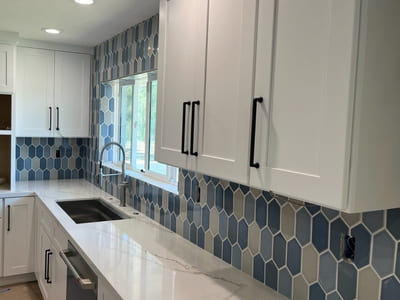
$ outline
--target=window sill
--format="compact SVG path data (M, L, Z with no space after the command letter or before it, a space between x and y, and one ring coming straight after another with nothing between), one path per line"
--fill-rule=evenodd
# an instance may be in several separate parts
M178 195L178 186L164 181L159 180L145 174L130 170L126 170L126 176L132 177L147 183L158 187L171 193ZM121 172L121 167L111 163L109 162L102 164L106 167L112 169L116 171Z

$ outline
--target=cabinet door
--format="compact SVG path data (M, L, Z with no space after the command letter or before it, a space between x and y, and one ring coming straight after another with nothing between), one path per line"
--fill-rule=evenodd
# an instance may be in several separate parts
M181 153L182 139L182 126L186 130L183 139L184 149L188 151L189 143L189 128L190 110L186 105L186 117L183 121L183 103L189 101L202 100L204 94L205 56L208 5L206 0L161 0L160 5L160 20L159 45L160 49L158 67L158 86L157 127L155 156L158 161L175 166L187 168L189 161L189 155Z
M14 52L15 47L8 45L0 45L0 93L12 93L14 88Z
M66 137L89 137L89 114L90 92L90 55L62 52L55 51L55 105L54 122L55 136Z
M268 147L269 135L271 76L274 24L275 0L259 0L258 17L255 65L254 98L262 98L262 103L253 99L256 109L254 113L252 111L252 122L255 122L251 130L254 130L254 140L250 140L250 152L253 147L254 154L252 160L252 166L250 166L250 185L265 190L269 190L270 184L268 165Z
M53 273L47 262L51 260L54 261L55 254L54 252L48 260L49 252L52 252L51 242L43 226L39 225L37 240L37 251L38 249L37 262L38 275L37 279L42 295L44 299L51 299L50 292L51 294L51 286L48 282L47 277L47 270L48 268L50 277L52 277Z
M257 0L249 0L234 1L226 0L209 0L209 8L205 94L205 99L197 98L201 101L194 114L195 121L198 125L198 145L194 144L194 149L198 153L197 168L199 172L242 183L248 183L250 116L250 111L253 92L253 78L256 12Z
M52 118L55 112L53 107L54 97L54 51L17 47L16 92L16 136L43 137L52 137L54 125Z
M3 238L3 230L4 226L3 224L4 220L3 215L3 207L4 203L3 199L0 199L0 277L4 276L3 275L3 244L2 246Z
M5 210L4 245L4 276L8 276L33 272L34 246L34 226L33 219L34 197L25 197L23 198L5 198Z
M271 105L271 115L268 158L271 179L270 190L296 198L340 209L346 206L349 158L348 143L350 139L350 117L352 113L352 103L355 62L355 53L357 40L359 7L361 1L353 0L304 0L298 1L278 0L275 18L275 34Z

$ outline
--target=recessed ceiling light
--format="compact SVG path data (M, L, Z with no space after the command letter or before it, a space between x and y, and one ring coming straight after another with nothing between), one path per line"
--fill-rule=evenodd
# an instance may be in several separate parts
M53 28L43 28L42 30L46 32L46 33L53 34L60 34L61 32L61 30Z
M94 0L73 0L77 3L83 5L92 5L94 2Z

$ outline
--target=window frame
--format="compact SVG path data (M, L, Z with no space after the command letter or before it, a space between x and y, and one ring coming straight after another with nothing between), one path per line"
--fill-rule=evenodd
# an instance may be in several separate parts
M126 169L128 173L133 172L157 181L177 186L178 182L178 168L164 164L166 167L166 175L163 175L150 170L150 140L151 118L151 90L153 81L157 81L157 89L158 85L157 70L147 72L133 75L128 78L122 78L118 79L118 85L113 85L113 94L116 95L115 103L114 124L114 139L121 143L120 127L121 123L121 99L120 99L122 87L132 85L132 115L135 115L134 90L134 85L136 80L135 76L147 76L146 91L146 107L145 130L145 139L144 162L144 169L138 169L133 167L133 161L136 151L133 146L133 143L135 132L134 124L135 120L132 116L131 128L132 126L131 141L131 152L130 163L126 163ZM112 164L122 169L122 162L120 156L120 151L113 152L113 159ZM126 84L122 81L126 80Z

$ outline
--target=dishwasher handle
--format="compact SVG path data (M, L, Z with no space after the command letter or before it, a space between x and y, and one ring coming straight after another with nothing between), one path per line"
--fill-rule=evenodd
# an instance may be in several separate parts
M75 267L72 264L68 258L68 257L73 256L74 256L74 252L69 249L65 249L67 250L61 250L59 254L62 259L66 265L70 270L78 283L83 290L96 290L96 283L94 283L91 279L87 278L82 278L79 274Z

